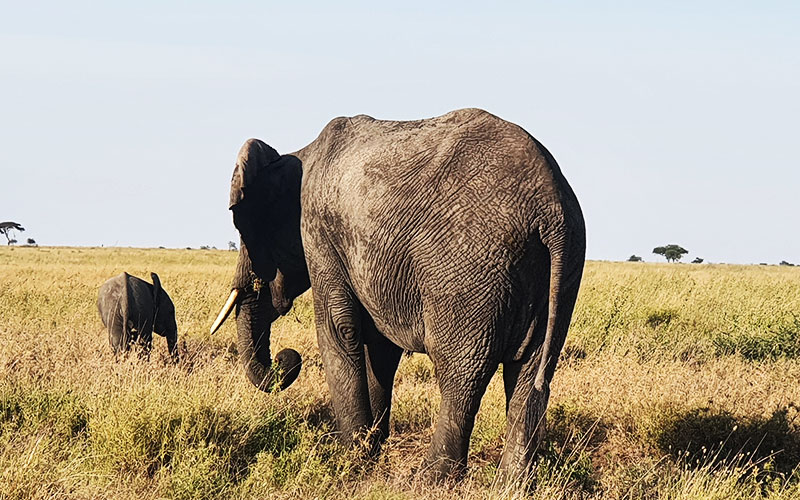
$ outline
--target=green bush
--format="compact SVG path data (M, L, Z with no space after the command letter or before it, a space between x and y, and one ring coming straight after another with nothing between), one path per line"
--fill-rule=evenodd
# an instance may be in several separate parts
M678 317L678 311L673 309L659 309L649 312L646 318L646 324L652 328L656 328L663 325L668 326L672 321Z
M172 498L178 500L201 500L217 498L225 495L232 485L231 477L225 467L220 467L220 451L215 445L187 449L174 460L169 468L169 473L165 475L168 490Z
M9 433L19 432L23 430L27 433L39 433L44 432L59 438L68 439L75 437L84 432L88 424L88 410L82 399L75 394L68 390L61 391L57 389L44 390L32 387L28 392L23 392L20 387L11 387L5 386L0 389L0 436Z
M713 342L717 355L739 355L746 359L753 361L772 360L780 358L800 358L800 320L795 319L792 325L782 325L773 330L761 333L755 333L747 331L738 331L734 333L719 333L713 337Z
M156 397L146 397L135 392L107 402L89 422L89 431L92 447L104 466L114 473L145 472L151 476L162 467L170 465L173 460L197 460L212 450L227 467L227 473L234 479L242 477L259 452L279 454L296 446L299 439L295 430L296 422L294 417L282 411L269 409L256 414L214 406L211 401L173 403L165 404Z

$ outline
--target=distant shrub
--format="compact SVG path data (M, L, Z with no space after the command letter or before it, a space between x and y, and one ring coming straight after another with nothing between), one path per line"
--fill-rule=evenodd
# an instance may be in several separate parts
M631 255L627 260L629 262L641 262L643 261L642 257L638 256L634 254L635 255Z

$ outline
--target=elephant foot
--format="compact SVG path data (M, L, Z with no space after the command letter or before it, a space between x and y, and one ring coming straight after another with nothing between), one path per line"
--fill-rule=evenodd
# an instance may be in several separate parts
M529 492L535 489L535 481L530 468L522 469L522 471L512 471L501 466L497 471L494 479L492 483L494 488L504 491L520 491Z
M377 457L380 453L384 439L382 439L382 433L374 427L368 429L366 428L352 432L340 432L339 437L341 442L344 446L349 448L361 459L369 461Z
M465 463L445 457L434 459L426 458L415 475L418 476L423 483L432 484L440 484L451 481L456 482L460 480L465 476L467 468Z

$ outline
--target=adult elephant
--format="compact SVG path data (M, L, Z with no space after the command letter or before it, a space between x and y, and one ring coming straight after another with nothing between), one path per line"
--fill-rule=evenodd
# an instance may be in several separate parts
M177 340L177 329L174 305L168 294L163 288L157 273L151 273L152 284L124 272L107 280L100 288L97 304L101 319L109 334L109 342L115 354L130 350L132 345L140 345L143 355L148 355L151 348L153 331L166 338L169 352L174 361L178 361Z
M288 311L294 298L312 285L318 341L339 431L349 441L375 425L380 439L388 436L392 383L403 350L426 353L431 357L443 400L425 466L436 478L465 468L470 435L483 393L502 362L509 423L500 468L511 476L527 473L542 432L551 379L566 336L584 267L585 227L579 203L551 154L522 128L479 109L462 109L435 118L413 121L382 121L363 115L333 119L310 145L293 154L281 155L261 140L249 139L239 152L231 184L230 207L243 244L230 302L240 303L239 331L268 347L269 322ZM270 285L258 294L254 290L262 280Z

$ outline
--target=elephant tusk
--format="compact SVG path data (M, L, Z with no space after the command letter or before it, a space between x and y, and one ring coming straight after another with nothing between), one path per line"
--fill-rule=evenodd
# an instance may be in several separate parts
M239 294L239 289L233 289L229 297L216 319L210 330L210 334L214 334L224 322L227 318L232 310L237 298Z

